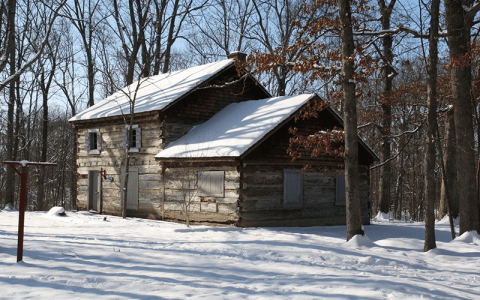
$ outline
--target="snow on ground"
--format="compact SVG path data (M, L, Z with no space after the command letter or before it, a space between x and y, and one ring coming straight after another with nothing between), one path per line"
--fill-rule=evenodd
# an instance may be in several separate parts
M25 226L24 262L16 263L18 211L0 211L0 299L210 299L383 299L387 298L408 299L480 299L480 240L477 234L467 233L451 242L448 222L439 222L436 227L437 249L423 253L424 228L422 223L409 223L381 221L364 227L368 236L358 237L346 244L346 226L294 228L248 228L193 226L159 221L98 215L87 212L67 212L67 217L58 213L26 212Z

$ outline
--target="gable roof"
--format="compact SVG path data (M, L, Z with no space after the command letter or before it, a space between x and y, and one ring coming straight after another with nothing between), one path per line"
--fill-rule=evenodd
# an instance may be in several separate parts
M237 103L232 103L220 111L207 121L194 127L184 136L172 142L162 151L154 157L158 159L209 158L233 158L245 156L273 132L282 125L293 117L295 113L301 109L304 104L318 95L314 94L302 94L304 95L276 97L259 100L253 100ZM377 155L359 135L359 143L372 158L372 161L380 161ZM343 119L332 107L327 107L324 111L329 113L343 125Z
M234 65L234 59L228 59L194 67L165 74L161 74L140 80L140 84L136 98L134 112L139 113L160 110L164 109L170 104L188 94L195 88L208 80L220 72ZM69 119L70 122L75 121L96 119L130 114L130 104L128 93L132 98L138 85L138 81L113 94Z
M297 111L309 100L313 98L316 94L304 94L296 96L287 96L270 98L259 100L253 100L237 103L232 103L223 109L206 122L192 128L186 135L171 143L161 152L154 157L159 158L204 158L237 157L243 154L271 131Z

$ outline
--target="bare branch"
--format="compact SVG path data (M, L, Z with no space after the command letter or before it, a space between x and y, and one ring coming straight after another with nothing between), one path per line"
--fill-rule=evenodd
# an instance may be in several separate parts
M59 14L60 9L64 6L67 0L63 0L58 6L55 10L46 30L44 38L40 45L40 48L33 58L28 61L19 69L13 74L8 77L2 82L0 84L0 92L9 84L25 72L32 64L38 60L43 53L45 47L48 43L49 37L54 23L56 19Z

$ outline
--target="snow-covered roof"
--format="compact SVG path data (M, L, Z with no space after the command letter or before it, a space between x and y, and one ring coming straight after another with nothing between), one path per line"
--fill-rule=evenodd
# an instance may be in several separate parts
M287 96L233 103L223 109L206 122L194 127L184 136L173 142L166 148L155 157L157 158L195 158L218 157L236 157L240 156L251 147L282 122L288 118L309 100L313 98L316 94L304 94L296 96Z
M154 76L141 80L136 97L134 112L139 113L151 111L161 110L174 101L187 94L195 88L234 63L234 59L228 59L217 62L211 63L169 73ZM138 82L132 84L106 98L89 108L72 117L69 121L74 121L95 119L114 116L118 116L124 114L130 114L129 98L127 94L133 99Z

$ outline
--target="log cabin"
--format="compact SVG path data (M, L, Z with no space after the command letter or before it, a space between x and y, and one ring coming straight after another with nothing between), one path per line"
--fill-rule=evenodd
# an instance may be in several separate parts
M321 100L317 94L274 97L251 76L240 76L234 61L246 58L244 53L234 52L225 60L148 78L124 88L70 119L77 132L77 209L120 216L123 202L123 183L126 143L130 145L130 162L126 204L128 216L176 221L215 224L229 224L242 227L263 226L293 226L340 225L346 222L343 159L326 153L312 157L305 155L293 162L287 151L292 134L288 130L294 126L301 134L313 134L321 130L343 127L343 120L330 106L321 111L316 118L302 119L295 118L308 102ZM363 224L369 224L369 179L368 168L379 157L359 138L360 193ZM130 104L135 99L133 137L128 141L126 131L131 115Z

